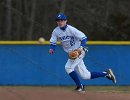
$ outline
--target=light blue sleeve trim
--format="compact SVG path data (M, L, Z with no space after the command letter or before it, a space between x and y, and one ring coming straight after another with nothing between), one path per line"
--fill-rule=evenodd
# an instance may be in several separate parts
M81 40L82 42L83 39L87 39L87 37L83 37Z

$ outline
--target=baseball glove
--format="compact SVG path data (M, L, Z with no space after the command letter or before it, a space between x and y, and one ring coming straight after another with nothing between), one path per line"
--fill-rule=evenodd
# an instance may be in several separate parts
M77 49L68 53L69 59L77 59L75 58L79 57L80 53L81 55L81 50L79 49Z

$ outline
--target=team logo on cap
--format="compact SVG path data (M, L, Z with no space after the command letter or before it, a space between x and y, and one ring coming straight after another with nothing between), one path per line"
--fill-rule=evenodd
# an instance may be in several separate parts
M58 15L58 17L61 17L61 15Z

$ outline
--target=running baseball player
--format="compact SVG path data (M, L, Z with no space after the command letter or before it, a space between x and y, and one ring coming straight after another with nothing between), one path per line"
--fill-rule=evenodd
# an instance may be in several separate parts
M116 83L116 79L114 74L113 73L111 69L109 69L103 72L91 72L87 70L87 68L84 63L83 59L85 55L85 51L87 51L87 49L85 49L86 41L87 43L87 38L84 33L72 26L67 24L67 18L65 14L63 13L58 13L60 14L56 15L56 22L58 26L53 30L50 40L50 46L49 53L52 54L54 53L57 41L59 41L61 44L65 52L68 53L68 60L65 66L65 69L68 74L72 79L75 83L77 87L76 86L75 91L82 92L84 92L84 85L81 83L77 74L79 74L79 77L80 75L82 79L87 79L85 80L92 79L102 77L104 77L108 79L113 81L113 83Z

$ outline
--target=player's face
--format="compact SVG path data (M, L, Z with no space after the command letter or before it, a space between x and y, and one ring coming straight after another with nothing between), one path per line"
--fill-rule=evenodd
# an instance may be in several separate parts
M67 21L68 20L60 20L56 21L58 26L60 27L64 27L66 25Z

